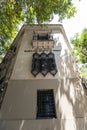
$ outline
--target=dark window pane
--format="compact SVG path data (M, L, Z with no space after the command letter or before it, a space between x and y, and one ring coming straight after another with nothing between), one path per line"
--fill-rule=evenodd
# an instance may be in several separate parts
M37 40L43 40L41 41L45 40L49 40L49 39L48 35L42 36L38 35L37 38Z

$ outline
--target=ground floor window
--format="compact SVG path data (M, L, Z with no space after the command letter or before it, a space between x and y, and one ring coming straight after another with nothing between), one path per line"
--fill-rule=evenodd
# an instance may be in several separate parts
M53 89L50 89L46 90L37 90L37 118L39 119L43 118L41 119L45 118L43 119L48 118L56 118L55 104L54 100L54 96Z

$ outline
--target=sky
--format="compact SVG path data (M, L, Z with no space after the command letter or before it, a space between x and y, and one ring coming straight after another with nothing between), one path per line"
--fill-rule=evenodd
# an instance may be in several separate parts
M85 28L87 28L87 0L79 0L81 1L77 0L73 0L74 3L77 9L77 12L74 17L71 18L67 20L68 19L63 20L63 23L62 23L64 27L66 34L70 42L71 37L72 39L76 33L81 33L81 31ZM58 23L58 18L59 17L55 16L52 22L53 23Z

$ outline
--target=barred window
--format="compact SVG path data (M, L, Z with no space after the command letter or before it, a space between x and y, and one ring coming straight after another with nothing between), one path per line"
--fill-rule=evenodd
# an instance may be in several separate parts
M32 67L31 72L34 76L37 76L38 73L41 72L43 76L46 76L49 71L53 76L55 76L57 72L57 68L55 60L55 56L54 53L51 52L47 54L43 52L44 53L38 54L36 51L33 55L32 63Z
M49 118L56 118L55 105L54 98L53 89L48 89L50 90L38 90L37 93L37 119L41 119L42 117L42 119Z

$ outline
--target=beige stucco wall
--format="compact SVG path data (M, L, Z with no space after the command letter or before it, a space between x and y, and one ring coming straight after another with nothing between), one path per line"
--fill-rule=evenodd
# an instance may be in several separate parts
M0 113L0 130L28 130L26 129L33 130L52 130L50 129L57 130L70 130L68 129L75 130L86 130L87 128L87 106L86 108L87 102L87 98L84 92L80 87L80 84L75 82L76 81L72 80L66 79L68 80L46 79L42 80L40 79L34 80L30 79L32 80L11 80L8 87ZM54 95L57 118L55 119L42 119L40 120L36 119L37 105L37 90L39 89L54 89Z
M29 130L27 129L32 130L87 130L87 119L82 119L72 120L74 119L68 120L70 119L66 120L52 119L48 120L48 119L46 120L35 120L37 121L31 120L18 120L14 121L14 120L12 121L7 120L9 121L3 121L5 122L1 121L0 124L1 124L0 126L0 130ZM75 123L76 121L76 125ZM6 129L7 128L9 129Z
M76 117L83 117L87 115L86 101L87 97L85 95L83 91L83 89L79 88L80 84L81 83L76 83L74 80L70 79L65 80L51 79L38 79L36 80L11 80L9 83L8 89L7 89L4 101L2 105L1 114L1 119L36 119L37 107L37 90L40 89L53 89L54 91L55 103L57 118L66 119L72 119Z

